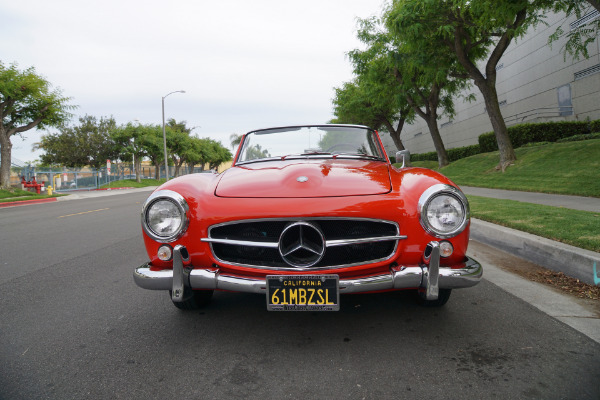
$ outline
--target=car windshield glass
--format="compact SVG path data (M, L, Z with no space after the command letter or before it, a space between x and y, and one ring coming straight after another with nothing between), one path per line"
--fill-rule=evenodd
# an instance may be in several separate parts
M297 157L353 157L385 159L376 134L371 130L363 127L345 126L308 126L303 127L277 128L252 132L246 135L237 162L245 162L266 159L287 159Z

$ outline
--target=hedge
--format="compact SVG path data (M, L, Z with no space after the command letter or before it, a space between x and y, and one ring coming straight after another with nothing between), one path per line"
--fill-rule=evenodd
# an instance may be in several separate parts
M552 142L577 135L583 135L598 131L595 129L600 128L600 120L590 121L570 121L522 124L516 125L508 128L508 133L514 149L529 143L540 142ZM479 143L482 153L496 151L499 149L493 132L488 132L479 136Z
M592 121L569 121L538 123L519 124L508 128L508 133L514 148L521 147L530 143L585 140L600 137L596 133L600 132L600 120ZM479 135L479 144L447 150L448 157L450 162L477 154L498 151L497 142L493 131ZM437 152L427 152L429 153L411 154L411 160L416 161L438 161Z
M448 149L447 153L450 163L457 160L481 153L479 145L472 145L463 147ZM430 152L426 153L411 155L411 160L416 161L438 161L437 152Z

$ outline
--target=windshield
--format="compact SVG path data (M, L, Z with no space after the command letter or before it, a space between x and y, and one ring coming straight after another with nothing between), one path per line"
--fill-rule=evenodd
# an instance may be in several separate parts
M266 159L286 159L302 157L371 158L386 160L375 132L367 128L351 126L324 125L320 126L293 127L269 129L252 132L245 137L237 162L245 162Z

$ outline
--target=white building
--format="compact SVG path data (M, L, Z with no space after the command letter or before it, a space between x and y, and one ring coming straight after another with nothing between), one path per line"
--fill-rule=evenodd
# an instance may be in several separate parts
M538 122L572 120L600 119L600 38L588 47L590 58L574 61L568 54L565 61L563 49L565 41L564 37L549 47L547 38L560 26L567 32L600 17L600 13L595 10L578 19L574 17L566 18L564 14L549 14L546 20L548 26L541 24L521 38L513 41L497 65L497 89L502 113L508 126L526 122ZM476 95L476 100L469 103L457 98L455 102L456 115L450 120L446 115L439 120L440 133L447 149L477 144L479 135L493 130L485 108L483 98L477 87L473 85L470 91ZM416 154L435 151L426 123L418 116L413 124L405 126L401 134L401 138L406 148ZM384 144L390 156L396 153L396 149L390 135L382 131Z

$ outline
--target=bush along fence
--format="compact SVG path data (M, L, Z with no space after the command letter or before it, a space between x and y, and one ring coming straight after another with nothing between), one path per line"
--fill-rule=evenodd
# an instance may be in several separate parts
M52 186L55 191L88 190L97 189L108 185L111 187L126 186L126 182L121 182L122 180L135 179L135 173L131 165L123 164L113 165L110 175L106 168L96 169L87 168L79 169L72 169L60 167L55 168L26 166L19 168L12 167L11 172L11 186L19 187L22 178L30 182L34 177L38 183L44 182L44 187ZM145 166L140 172L142 179L153 179L155 171L153 167ZM160 171L160 178L164 180L164 166ZM174 172L174 167L169 167L171 177Z
M514 148L521 147L533 143L574 141L600 138L600 120L592 121L572 121L552 122L519 124L508 128L508 133ZM448 149L447 151L450 162L481 153L493 152L498 150L497 144L494 132L488 132L479 136L479 144L456 148ZM437 161L437 152L429 152L427 153L415 154L411 155L411 160L416 161Z

